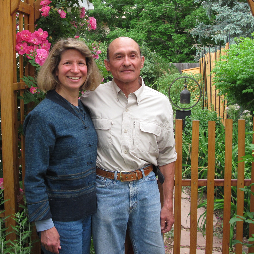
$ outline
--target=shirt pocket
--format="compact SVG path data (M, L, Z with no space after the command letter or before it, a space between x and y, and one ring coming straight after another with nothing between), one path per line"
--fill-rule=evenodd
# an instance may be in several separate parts
M107 148L111 145L112 145L111 130L112 125L112 121L108 119L92 119L94 124L94 126L98 136L98 147Z
M157 139L161 134L161 128L158 124L150 122L144 122L140 121L135 123L134 133L134 137L133 141L134 145L134 150L137 152L143 153L147 153L153 155L157 154L158 152L158 148Z

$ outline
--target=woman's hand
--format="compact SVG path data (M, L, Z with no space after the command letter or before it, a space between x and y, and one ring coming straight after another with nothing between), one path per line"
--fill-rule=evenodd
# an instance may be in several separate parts
M41 243L44 247L47 250L53 253L59 254L59 249L61 249L60 242L60 236L56 228L54 227L47 230L41 232Z

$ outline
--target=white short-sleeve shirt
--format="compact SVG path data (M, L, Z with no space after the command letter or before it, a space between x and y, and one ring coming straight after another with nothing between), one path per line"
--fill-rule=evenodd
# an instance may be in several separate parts
M171 105L167 97L159 92L146 86L143 81L141 87L133 93L129 94L128 99L113 80L107 83L102 84L94 91L86 92L81 99L84 104L89 107L94 125L98 135L98 145L97 166L110 171L132 171L143 167L148 164L152 164L162 166L175 161L177 157L175 150L175 144L173 128L173 113Z

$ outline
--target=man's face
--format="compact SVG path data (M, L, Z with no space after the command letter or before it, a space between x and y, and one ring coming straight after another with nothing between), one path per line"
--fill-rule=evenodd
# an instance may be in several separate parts
M110 44L109 49L109 61L107 60L104 61L107 70L111 72L114 78L116 84L125 84L138 82L139 74L140 76L140 71L143 66L144 62L144 57L140 56L140 52L138 44L130 38L122 37L116 39Z

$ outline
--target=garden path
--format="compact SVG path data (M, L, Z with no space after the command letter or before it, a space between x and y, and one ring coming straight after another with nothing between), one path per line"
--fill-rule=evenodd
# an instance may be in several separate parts
M188 193L188 192L183 191L182 194L182 198L181 209L182 213L181 217L181 224L182 228L181 233L181 238L180 253L183 254L189 254L190 246L190 215L189 217L190 209L190 197ZM197 249L196 253L199 254L205 254L205 250L206 242L205 236L203 236L201 232L197 232ZM222 237L219 233L214 235L213 240L213 254L220 254L222 253L221 249L222 245ZM174 242L172 238L170 238L169 234L165 234L165 242L166 254L172 254L173 252L173 246ZM214 215L213 222L215 228L218 228L218 232L221 232L222 226L222 221ZM206 210L203 208L199 208L197 212L197 218Z

